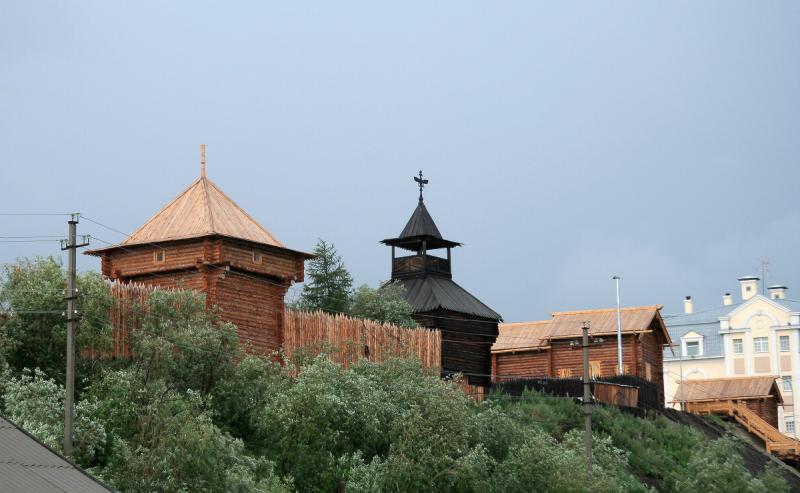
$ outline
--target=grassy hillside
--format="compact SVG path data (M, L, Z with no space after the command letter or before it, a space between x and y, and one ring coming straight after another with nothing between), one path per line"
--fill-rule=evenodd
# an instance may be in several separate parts
M642 418L629 415L614 407L604 406L593 409L593 432L598 436L609 438L613 446L623 450L626 455L626 470L643 484L660 491L789 491L783 472L774 467L766 456L753 457L753 449L726 431L727 427L716 420L705 424L705 418L680 416L677 412L668 413L669 417L654 413ZM527 393L520 400L512 401L502 396L495 396L495 402L488 405L501 405L506 412L533 426L541 426L556 438L572 430L581 430L583 425L580 406L570 399L551 397L536 393ZM684 424L676 422L675 416L680 417ZM712 428L712 432L703 432L708 427Z

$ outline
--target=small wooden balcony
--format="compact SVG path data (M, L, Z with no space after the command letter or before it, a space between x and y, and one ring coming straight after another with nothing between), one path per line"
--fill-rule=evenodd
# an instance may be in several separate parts
M392 267L392 278L399 279L417 276L424 274L433 274L451 278L450 260L430 255L412 255L414 256L397 257L393 258Z

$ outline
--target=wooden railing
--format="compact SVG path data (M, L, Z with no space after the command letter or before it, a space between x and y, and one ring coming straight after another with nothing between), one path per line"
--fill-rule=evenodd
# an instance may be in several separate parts
M411 255L413 256L399 257L394 258L392 263L393 277L400 278L424 272L449 276L451 273L449 260L431 255Z
M765 442L765 447L768 453L773 453L782 458L798 459L800 455L800 441L787 436L783 434L760 416L751 410L742 402L728 400L726 401L717 401L693 403L686 403L686 410L691 413L702 414L724 414L732 417L749 431Z

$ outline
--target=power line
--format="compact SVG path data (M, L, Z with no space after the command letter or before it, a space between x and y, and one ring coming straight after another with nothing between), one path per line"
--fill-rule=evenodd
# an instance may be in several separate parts
M0 213L0 216L68 216L74 213Z
M0 243L37 243L56 242L61 241L57 239L1 239Z
M106 225L98 221L88 217L88 216L83 215L80 217L97 225L127 237L129 236L129 234L114 228ZM152 243L148 243L155 246L161 246Z
M64 235L23 235L19 236L0 236L0 239L29 239L44 238L48 238L61 239Z

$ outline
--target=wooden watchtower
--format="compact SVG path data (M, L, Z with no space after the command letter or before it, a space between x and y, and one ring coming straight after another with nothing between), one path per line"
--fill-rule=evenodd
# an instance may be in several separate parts
M491 380L491 347L498 334L498 324L502 317L452 280L451 259L451 250L462 244L443 238L425 205L422 192L428 181L423 179L421 170L419 176L415 177L420 189L418 204L411 217L398 237L382 240L384 244L391 246L392 254L392 280L399 282L406 288L406 299L412 308L413 316L419 325L439 328L442 333L441 369L443 374L463 373L472 385L489 385ZM395 252L398 248L412 253L398 257ZM442 250L447 250L444 256L433 254Z
M119 245L85 252L102 258L102 275L114 280L171 288L187 288L206 293L207 306L217 306L221 318L236 324L241 341L250 343L255 351L266 354L281 347L283 336L284 296L291 283L304 281L304 260L314 256L288 248L242 209L205 176L205 153L203 148L201 176Z

